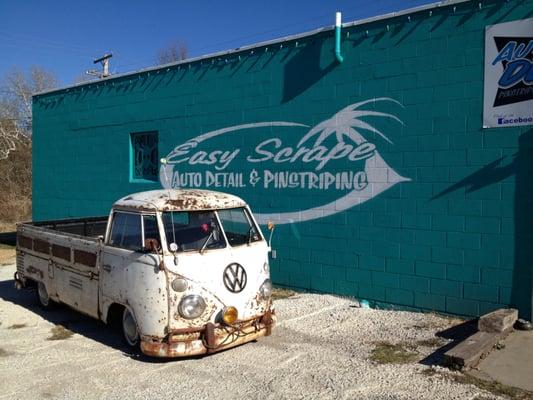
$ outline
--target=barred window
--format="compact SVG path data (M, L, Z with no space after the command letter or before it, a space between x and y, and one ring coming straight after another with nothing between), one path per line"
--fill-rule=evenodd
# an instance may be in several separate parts
M142 133L131 133L131 140L132 157L131 161L132 179L156 181L158 180L158 162L159 158L158 153L158 132L144 132Z

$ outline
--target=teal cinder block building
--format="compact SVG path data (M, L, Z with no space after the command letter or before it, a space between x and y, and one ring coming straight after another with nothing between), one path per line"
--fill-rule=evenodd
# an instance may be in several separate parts
M341 33L342 64L336 59L334 29L326 28L313 32L39 94L34 97L33 172L33 219L37 221L107 214L113 201L130 193L166 187L198 187L234 193L250 203L262 224L271 219L278 224L272 242L277 255L271 264L273 280L277 285L366 299L374 304L475 316L508 305L519 307L521 316L531 319L533 270L533 130L531 126L483 128L484 62L485 28L490 25L532 17L533 0L487 1L431 5L393 15L344 24Z

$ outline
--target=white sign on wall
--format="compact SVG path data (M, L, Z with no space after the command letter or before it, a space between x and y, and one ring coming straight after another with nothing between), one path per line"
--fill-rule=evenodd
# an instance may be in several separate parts
M533 125L533 18L486 26L485 39L484 101L483 128L528 125Z
M375 98L351 104L314 126L290 121L265 121L231 126L204 133L177 145L167 156L160 170L160 181L164 188L204 188L218 190L230 189L238 194L242 190L249 194L274 198L281 196L285 198L295 198L303 192L307 192L315 205L302 207L297 201L292 210L277 210L273 213L256 213L257 220L262 224L272 220L279 224L307 221L332 215L359 205L402 182L411 181L391 168L378 151L376 144L366 139L367 133L382 142L392 145L392 141L371 122L365 119L387 119L403 125L399 118L389 113L364 108L382 103L401 104L390 98ZM292 130L296 134L283 138L277 130ZM252 140L251 146L242 146L244 139ZM240 135L230 140L225 135ZM266 137L261 137L261 129L265 130ZM216 139L226 139L220 143L215 144ZM304 132L300 137L297 132Z

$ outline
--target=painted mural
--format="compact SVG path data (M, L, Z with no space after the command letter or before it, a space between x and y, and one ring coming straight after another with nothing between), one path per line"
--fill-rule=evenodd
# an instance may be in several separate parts
M164 188L205 188L217 190L231 189L237 192L240 188L253 187L259 195L268 193L269 197L302 193L302 189L316 193L317 204L313 207L301 209L295 204L279 204L274 207L275 213L257 213L258 222L275 221L279 224L307 221L332 215L351 208L370 200L384 191L410 179L399 174L380 155L376 144L366 139L368 135L392 146L393 141L370 120L387 119L403 126L402 121L392 113L377 111L376 107L381 103L393 103L401 108L401 104L392 98L381 97L366 100L348 105L329 118L313 126L296 122L280 121L257 122L227 127L202 134L176 146L165 158L160 170L160 181ZM230 142L223 137L229 134L242 136L242 147L227 148ZM240 142L233 139L232 144Z

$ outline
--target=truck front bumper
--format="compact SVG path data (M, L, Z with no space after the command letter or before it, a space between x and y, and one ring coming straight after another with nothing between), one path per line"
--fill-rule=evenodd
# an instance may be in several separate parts
M160 341L147 337L141 337L141 350L144 354L155 357L167 357L169 358L193 356L216 352L234 347L256 339L263 336L270 336L272 327L275 325L277 319L275 315L274 311L269 311L260 317L249 320L236 322L234 325L230 325L209 323L200 328L188 329L172 332L165 341Z

